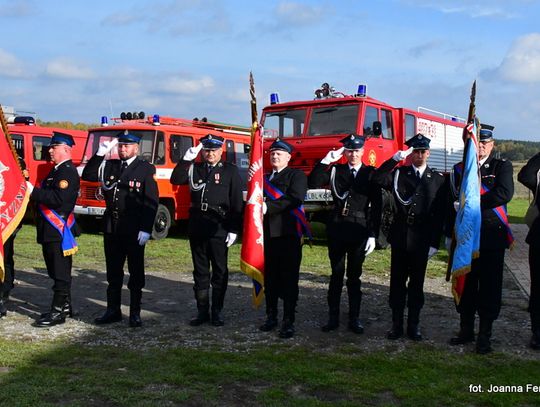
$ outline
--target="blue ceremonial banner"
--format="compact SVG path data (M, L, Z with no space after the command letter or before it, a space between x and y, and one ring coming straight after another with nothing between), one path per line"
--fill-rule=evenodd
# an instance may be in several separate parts
M464 162L457 165L455 169L457 173L461 172L462 179L459 194L459 208L457 212L454 229L456 245L453 255L451 272L452 280L452 290L457 303L459 304L463 290L466 275L471 269L472 260L479 256L481 223L480 188L480 180L478 162L477 119L468 128L470 137L466 141Z

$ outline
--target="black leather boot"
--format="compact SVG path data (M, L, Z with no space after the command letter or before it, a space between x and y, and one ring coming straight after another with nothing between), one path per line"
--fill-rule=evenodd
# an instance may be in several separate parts
M142 327L142 321L140 316L141 306L142 294L142 290L131 289L130 292L130 306L129 327Z
M6 302L7 302L4 298L4 293L0 294L0 318L1 318L7 315L7 311Z
M197 316L193 318L190 322L190 326L199 326L206 322L210 321L209 306L209 295L208 290L199 290L195 292L195 296L197 303L197 308L198 312Z
M359 293L349 294L349 314L348 329L354 333L358 334L362 334L364 332L364 328L359 319L360 303L361 303Z
M295 332L294 325L294 321L292 321L288 318L285 318L282 323L278 336L281 338L285 339L293 337Z
M278 299L274 296L269 293L264 293L266 294L265 298L266 304L266 315L267 317L265 321L259 328L260 331L266 332L270 331L277 327L278 323L277 316L278 318Z
M222 317L222 312L224 301L224 294L221 290L213 288L212 291L211 317L211 322L213 326L219 327L224 325L224 321Z
M540 329L536 329L532 334L529 345L532 349L536 350L540 350Z
M396 340L403 336L404 331L403 326L403 320L404 322L403 314L403 310L392 310L392 325L391 329L387 333L387 339Z
M339 321L340 311L339 307L331 307L329 310L329 315L328 322L320 328L324 332L328 332L339 329Z
M121 290L108 287L107 290L107 308L105 312L102 316L95 319L94 321L97 325L101 325L113 323L122 321L121 304Z
M50 327L61 324L65 323L65 315L63 311L63 306L66 300L67 294L55 293L54 294L50 312L44 314L36 321L35 326L38 327Z
M408 312L407 331L407 335L411 340L415 341L419 341L423 340L421 332L419 328L419 319L420 309L413 309L409 308Z
M450 340L450 345L460 345L468 343L474 342L475 338L474 331L474 327L475 315L470 315L460 314L460 330L456 337L452 337Z
M493 321L480 317L479 330L478 336L476 342L476 353L481 354L487 354L492 352L493 350L491 346L492 325Z

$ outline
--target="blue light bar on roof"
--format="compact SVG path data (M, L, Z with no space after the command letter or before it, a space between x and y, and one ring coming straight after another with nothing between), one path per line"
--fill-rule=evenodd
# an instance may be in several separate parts
M108 120L107 116L101 116L101 126L104 127L108 126Z
M159 126L160 124L160 116L158 114L154 114L152 117L152 121L153 125Z
M279 104L280 103L279 98L279 93L271 93L270 96L270 103L271 105L275 104Z
M356 96L359 97L366 97L367 95L367 85L363 84L359 84L358 87Z

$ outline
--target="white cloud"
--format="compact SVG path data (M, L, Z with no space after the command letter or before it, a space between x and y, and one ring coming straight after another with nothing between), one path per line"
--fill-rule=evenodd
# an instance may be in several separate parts
M511 19L519 17L519 12L516 11L519 6L530 2L527 0L477 0L473 2L466 0L404 0L405 3L414 6L425 7L434 9L446 14L463 14L473 18L486 18Z
M4 50L0 48L0 76L4 76L14 78L19 78L24 76L24 72L22 64L15 56Z
M48 62L46 66L46 74L51 77L55 78L64 79L85 79L83 80L91 79L95 77L95 75L91 68L78 64L69 59L65 58L61 58Z
M518 38L513 44L508 53L502 62L499 71L500 75L504 78L513 81L531 83L540 82L540 33L533 33Z
M325 13L325 10L319 6L312 6L305 4L294 2L282 2L277 5L275 12L278 18L284 22L299 25L311 25L321 20Z
M215 86L214 80L208 76L204 76L200 78L194 79L177 76L171 76L164 79L158 86L158 90L162 92L185 95L193 95L202 92L207 92L213 90Z

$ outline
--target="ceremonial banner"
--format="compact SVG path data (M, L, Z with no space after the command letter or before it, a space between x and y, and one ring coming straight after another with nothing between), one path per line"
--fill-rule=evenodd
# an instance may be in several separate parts
M471 270L472 260L479 256L481 223L480 190L480 179L478 161L478 152L477 125L478 121L474 119L473 123L467 126L468 135L466 141L464 159L461 168L456 168L453 176L461 172L461 182L459 192L459 208L457 212L454 228L455 242L455 248L450 259L451 265L452 290L456 303L459 304L463 292L466 276Z
M4 131L0 130L0 233L0 279L4 281L4 243L13 233L24 216L29 197L26 182L14 153L13 146L4 133ZM3 124L5 123L2 110L0 110Z
M252 138L250 163L248 172L247 187L247 196L244 216L243 233L241 255L241 270L253 279L253 302L256 308L261 304L264 294L264 243L263 220L263 178L264 180L262 157L263 151L262 128L254 124L254 130Z

